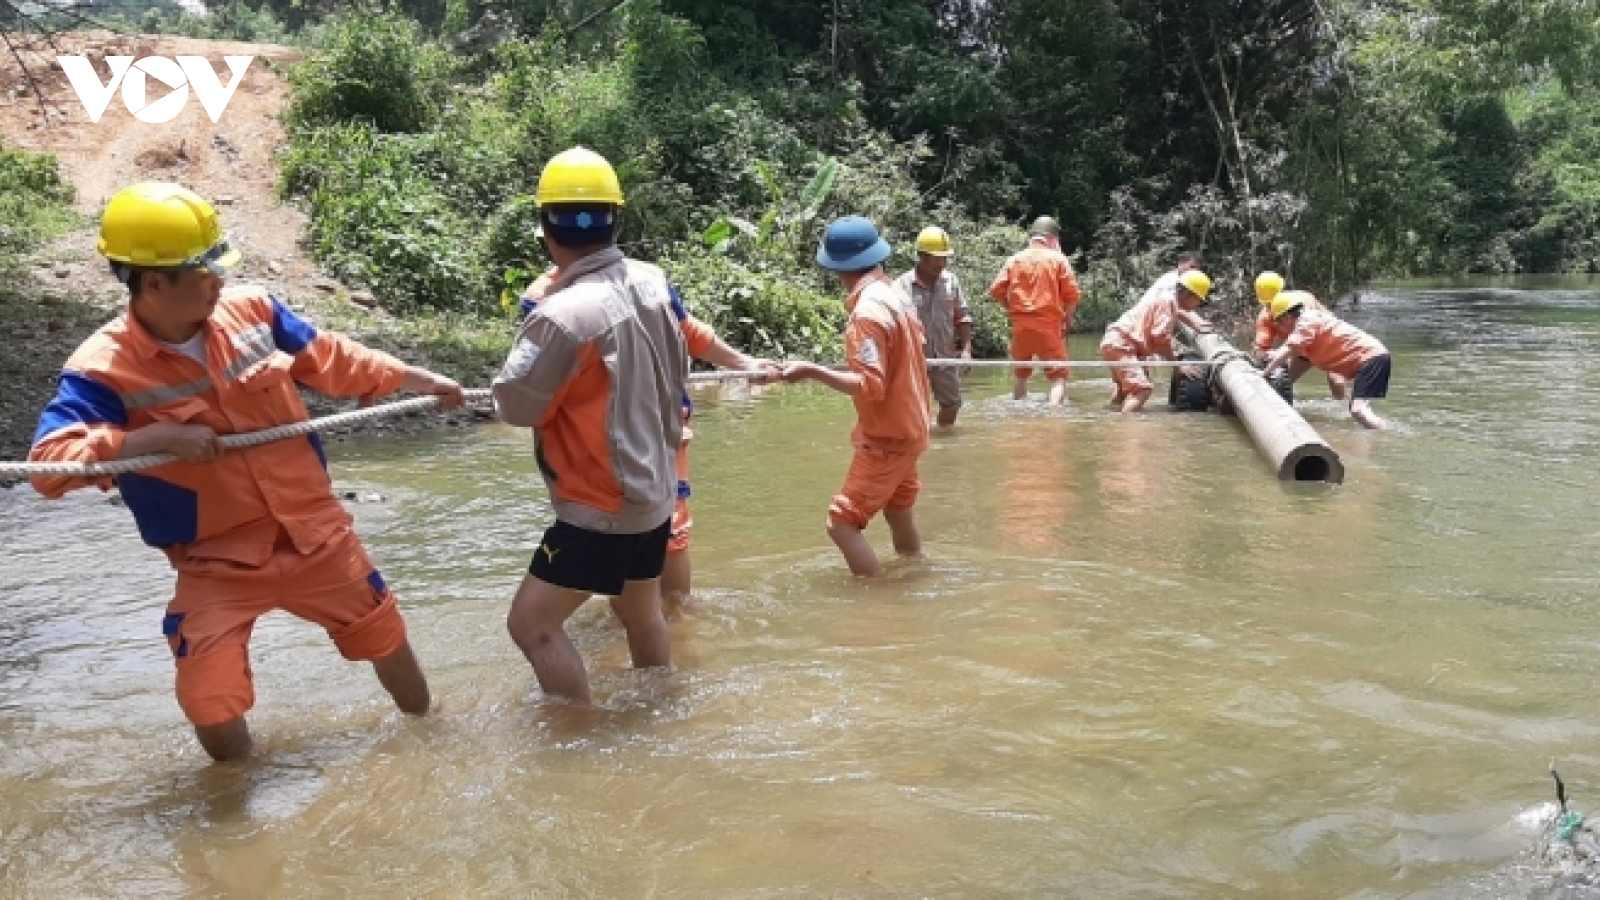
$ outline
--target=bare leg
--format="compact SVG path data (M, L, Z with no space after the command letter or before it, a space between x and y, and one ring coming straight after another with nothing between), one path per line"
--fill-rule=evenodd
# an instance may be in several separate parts
M531 664L544 693L584 703L590 703L590 693L582 658L564 630L564 622L588 599L586 594L553 585L527 574L520 586L507 619L508 632Z
M660 582L661 593L664 612L671 614L675 613L685 606L691 595L692 579L692 569L689 551L685 550L678 552L669 552L666 557L665 567Z
M940 406L937 419L938 425L942 427L950 427L955 424L960 408L959 406Z
M864 534L863 530L852 525L829 516L827 530L829 535L844 556L852 573L858 576L876 576L883 572L876 554Z
M1122 412L1126 414L1136 413L1141 411L1153 393L1153 388L1146 387L1137 389L1129 392L1122 406Z
M671 665L671 646L669 629L662 612L661 593L661 579L626 581L622 595L611 599L611 607L623 624L627 634L631 658L635 669Z
M252 749L252 739L245 718L242 716L217 725L193 726L200 745L215 761L222 762L240 760L248 756Z
M1372 411L1369 401L1363 397L1352 400L1350 411L1353 419L1366 428L1376 430L1382 430L1388 428L1388 423Z
M1065 404L1066 396L1067 378L1053 378L1049 380L1051 386L1049 391L1048 400L1049 404L1059 406Z
M1288 375L1291 383L1297 383L1301 377L1309 371L1311 367L1310 361L1303 357L1294 357L1289 363L1287 367Z
M1028 378L1022 377L1014 377L1013 399L1018 401L1026 399L1027 395Z
M915 555L921 552L920 536L915 521L913 507L899 510L885 510L884 515L891 532L894 547L897 553L904 555Z
M1330 371L1327 375L1327 381L1330 393L1335 400L1344 401L1348 394L1347 379Z
M388 691L399 709L412 715L424 715L430 707L430 693L425 677L410 645L406 642L387 656L373 662L373 669L383 687Z

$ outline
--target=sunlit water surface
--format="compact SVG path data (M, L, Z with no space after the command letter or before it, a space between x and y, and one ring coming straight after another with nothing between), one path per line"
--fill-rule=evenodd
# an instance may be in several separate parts
M158 626L172 580L161 556L138 543L127 512L90 493L47 504L23 488L0 495L0 896L413 896L802 897L835 896L1524 896L1546 884L1527 852L1551 794L1545 766L1557 756L1579 806L1600 807L1600 637L1595 568L1600 535L1600 408L1595 404L1600 296L1591 282L1540 287L1382 290L1346 314L1396 350L1390 434L1361 433L1310 375L1299 408L1345 458L1343 487L1280 485L1231 419L1157 411L1129 421L1103 410L1110 383L1093 371L1074 381L1068 412L1009 401L1003 374L973 377L960 427L938 435L924 459L918 514L928 552L869 584L848 578L821 525L848 460L849 402L808 389L700 395L694 448L697 606L674 625L676 669L667 675L630 671L621 630L594 601L570 625L590 664L600 709L586 712L546 701L502 626L509 597L550 515L525 434L498 426L332 448L338 487L385 497L352 505L360 530L401 599L440 710L422 721L395 714L366 667L343 662L317 628L279 614L261 620L253 641L259 757L244 766L209 766L171 698L171 660Z

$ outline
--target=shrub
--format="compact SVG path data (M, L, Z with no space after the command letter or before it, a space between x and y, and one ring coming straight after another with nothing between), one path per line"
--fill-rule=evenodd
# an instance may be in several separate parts
M489 310L492 306L481 263L481 229L476 222L462 216L426 170L416 164L417 146L426 139L414 136L380 134L365 124L350 124L300 133L281 166L281 189L306 198L311 221L308 235L314 254L334 274L369 287L391 307L404 310L424 306L446 309Z
M425 131L444 109L450 89L451 57L436 45L425 41L420 26L408 19L360 10L331 20L317 36L317 51L290 72L295 93L286 117L293 127L313 127L351 121L367 122L381 132L402 133Z
M8 149L0 141L0 269L14 265L24 253L32 251L70 228L76 219L70 208L75 190L61 177L55 157L17 149Z

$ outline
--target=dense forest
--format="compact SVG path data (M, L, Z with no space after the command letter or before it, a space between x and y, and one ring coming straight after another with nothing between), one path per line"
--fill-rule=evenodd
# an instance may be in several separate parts
M597 148L619 168L628 197L624 242L632 253L667 265L699 310L737 340L768 352L806 356L833 351L840 312L834 289L809 263L823 220L850 211L874 217L898 244L897 265L909 263L909 238L925 223L945 226L957 241L957 269L974 294L1022 241L1021 224L1038 213L1059 216L1086 285L1085 325L1103 323L1183 248L1202 248L1229 302L1248 303L1247 279L1260 268L1278 268L1298 284L1332 296L1372 278L1481 272L1600 271L1600 5L1593 0L428 0L352 3L324 0L211 0L206 18L153 9L140 20L147 27L302 43L315 50L295 74L291 148L282 161L283 190L311 211L314 251L331 272L371 287L391 307L493 310L541 266L529 197L543 161L573 143ZM997 350L999 312L986 303L979 349Z

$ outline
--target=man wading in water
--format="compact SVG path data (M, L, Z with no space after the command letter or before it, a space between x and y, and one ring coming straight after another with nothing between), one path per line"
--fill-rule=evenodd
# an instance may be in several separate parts
M693 517L689 504L691 493L689 448L692 438L691 420L693 409L689 395L686 391L682 399L684 430L677 457L677 498L673 513L661 585L664 608L672 616L688 601L692 592L692 564L689 552L692 542ZM764 371L767 377L749 379L752 384L765 384L780 374L779 368L768 360L751 357L733 348L716 335L711 326L689 314L676 288L669 288L688 352L692 358L726 369L749 372ZM536 309L560 274L560 270L552 266L521 295L521 312L524 319Z
M925 333L924 355L929 359L971 359L971 338L973 319L956 274L948 269L949 260L954 254L950 239L944 230L931 226L922 230L916 239L917 261L915 268L901 275L895 282L897 288L912 299ZM929 382L938 407L937 420L941 427L953 427L963 402L961 392L961 372L956 367L942 366L928 370Z
M255 703L247 645L257 617L276 608L322 625L346 659L371 661L378 678L404 712L421 715L430 707L427 683L411 649L395 599L352 530L352 519L333 494L316 435L223 453L217 435L255 431L308 419L296 382L330 395L373 398L401 390L442 396L444 409L461 405L464 396L456 382L316 328L258 287L223 288L225 269L238 261L209 202L174 184L140 183L113 196L102 217L99 249L130 293L129 312L92 335L67 361L54 399L42 414L30 461L90 463L168 452L181 460L115 479L145 541L165 551L178 576L162 627L176 660L176 697L204 749L217 761L246 757L252 746L244 715ZM110 479L35 476L32 485L47 498L90 485L109 488Z
M1186 269L1177 279L1176 289L1169 291L1152 291L1108 327L1100 346L1101 358L1112 364L1111 371L1115 388L1109 404L1124 413L1135 413L1142 410L1153 392L1153 385L1141 363L1152 358L1175 360L1174 333L1179 320L1186 315L1209 330L1209 324L1194 312L1206 302L1212 283L1206 274L1196 269ZM1199 367L1185 366L1178 370L1190 378L1204 377Z
M507 625L546 693L588 703L591 695L583 660L563 628L565 622L593 593L606 595L625 628L635 667L669 666L670 640L662 610L661 579L678 490L676 459L682 436L688 356L671 287L659 268L625 258L614 242L624 195L611 164L594 152L575 147L552 158L541 174L536 193L544 242L559 273L524 323L492 391L497 412L505 423L534 428L535 450L558 519L545 533L512 604Z
M1371 409L1370 400L1386 398L1391 372L1391 357L1385 345L1366 332L1337 318L1330 313L1308 308L1303 291L1285 291L1274 296L1269 308L1272 319L1289 334L1282 346L1268 357L1261 374L1269 379L1280 369L1290 367L1292 359L1303 358L1308 365L1353 382L1349 411L1356 422L1369 429L1386 429L1388 424Z
M783 371L784 382L813 380L852 397L859 417L851 438L855 451L844 485L829 507L826 529L855 575L880 575L882 567L863 530L880 510L890 527L895 549L902 554L916 554L922 549L912 510L920 489L917 462L929 443L928 402L929 391L922 328L910 302L890 281L880 265L892 252L869 219L852 215L830 222L817 255L818 264L835 272L849 293L846 305L850 315L844 338L849 372L837 372L810 362L791 363Z
M1008 259L990 288L990 296L1006 310L1011 324L1011 357L1018 361L1067 359L1066 335L1070 332L1080 293L1070 262L1060 250L1059 238L1060 226L1053 217L1041 216L1029 228L1029 246ZM1048 400L1052 405L1065 405L1069 369L1052 366L1044 371L1050 385ZM1020 400L1027 398L1027 385L1033 371L1032 367L1019 367L1014 370L1013 399Z
M1275 320L1272 313L1272 300L1281 295L1291 295L1304 310L1334 315L1314 295L1305 291L1284 291L1285 281L1277 272L1265 271L1257 276L1253 287L1261 307L1256 321L1251 355L1263 366L1274 351L1281 347L1291 334L1294 323L1288 319ZM1348 391L1347 378L1329 370L1326 375L1330 393L1334 400L1345 401ZM1303 356L1295 356L1289 363L1287 369L1291 383L1296 383L1312 366Z

